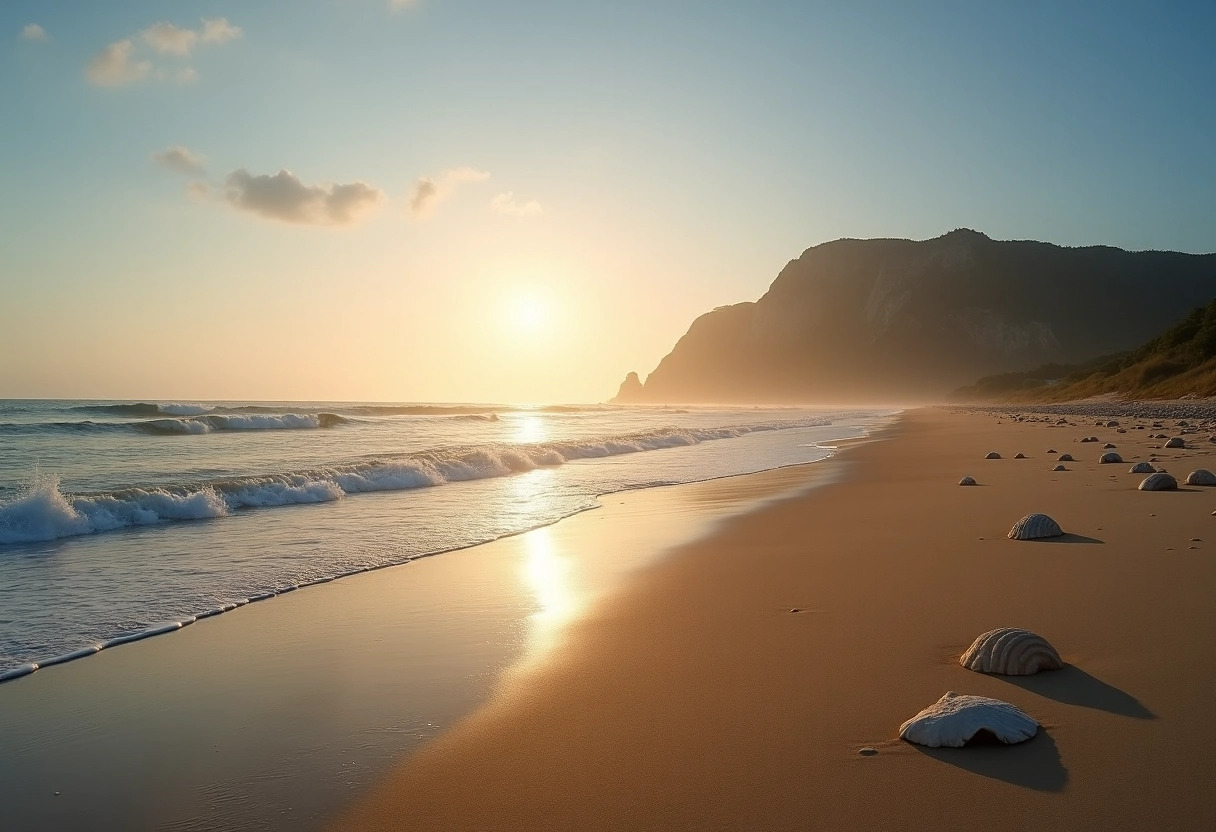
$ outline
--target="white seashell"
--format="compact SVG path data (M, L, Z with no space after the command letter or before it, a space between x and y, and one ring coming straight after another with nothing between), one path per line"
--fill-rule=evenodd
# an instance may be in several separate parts
M1157 472L1147 477L1139 484L1138 489L1145 491L1170 490L1177 489L1178 485L1176 479L1170 474L1163 472Z
M1138 474L1150 474L1155 472L1156 470L1149 462L1141 462L1134 465L1129 471L1129 473Z
M961 747L982 732L987 732L1003 743L1012 744L1031 739L1037 732L1040 724L1010 703L981 696L961 695L948 691L941 699L900 726L900 738L926 747Z
M1112 451L1104 454L1100 457L1099 464L1118 463L1122 463L1123 461L1122 457L1117 453Z
M1185 448L1185 441L1179 437L1174 437L1165 442L1164 448Z
M1000 454L994 451L988 453L985 457L985 459L994 460L998 460L1002 458Z
M1044 638L1024 629L1016 628L999 628L980 635L960 658L960 665L977 672L1008 675L1032 675L1042 670L1053 670L1063 668L1063 663L1058 653Z
M1052 470L1053 472L1064 471L1069 470L1062 464L1057 464Z
M972 486L977 484L976 480L970 476L965 476L957 483L961 486Z
M1062 536L1063 532L1058 523L1047 515L1039 513L1035 513L1026 516L1017 521L1008 533L1007 538L1018 540L1029 540Z
M1210 486L1216 486L1216 474L1207 469L1196 469L1189 474L1185 481L1187 485Z
M1059 455L1058 460L1060 462L1070 462L1075 461L1071 454L1067 453Z

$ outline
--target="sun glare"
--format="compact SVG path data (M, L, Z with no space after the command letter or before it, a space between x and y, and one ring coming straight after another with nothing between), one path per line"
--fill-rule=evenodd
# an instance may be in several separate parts
M511 301L509 311L509 317L513 330L531 333L536 333L545 329L550 322L550 310L544 300L535 296L520 296Z

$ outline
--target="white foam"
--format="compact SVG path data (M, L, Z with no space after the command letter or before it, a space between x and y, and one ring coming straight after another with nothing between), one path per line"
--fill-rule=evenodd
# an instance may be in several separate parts
M447 483L498 477L579 460L665 449L742 436L753 432L829 424L822 420L795 422L777 422L717 428L667 428L636 434L580 441L509 445L495 444L429 451L400 458L308 471L168 488L133 488L102 494L64 495L55 477L38 477L16 498L0 503L0 544L36 542L169 521L207 519L227 516L235 510L330 502L354 494L432 487ZM204 419L275 420L317 418L286 416L212 416ZM200 424L191 420L161 420Z

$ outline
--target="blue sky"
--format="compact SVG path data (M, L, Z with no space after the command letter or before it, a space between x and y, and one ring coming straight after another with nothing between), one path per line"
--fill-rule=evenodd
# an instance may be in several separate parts
M0 396L336 398L415 400L594 400L609 396L626 370L650 371L696 315L717 305L758 298L783 264L809 246L842 236L929 238L963 225L999 237L1203 252L1216 250L1216 103L1216 4L1045 3L571 2L416 0L394 11L385 0L9 2L0 7L0 106L7 115L0 153L6 196L0 211ZM130 41L127 63L89 74L108 46ZM419 213L408 210L423 178L431 182ZM192 154L174 170L164 154L177 146ZM334 202L335 186L363 187Z

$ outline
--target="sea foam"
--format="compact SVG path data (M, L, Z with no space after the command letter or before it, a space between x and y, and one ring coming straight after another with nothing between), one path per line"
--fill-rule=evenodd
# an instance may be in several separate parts
M737 437L754 432L829 424L823 420L776 422L713 428L666 428L632 434L572 441L526 444L491 444L438 449L359 463L260 476L242 477L153 488L135 487L100 493L64 493L56 476L37 476L12 499L0 502L0 545L37 542L165 522L220 518L240 510L328 502L356 494L432 487L454 482L500 477L573 461L651 451Z

